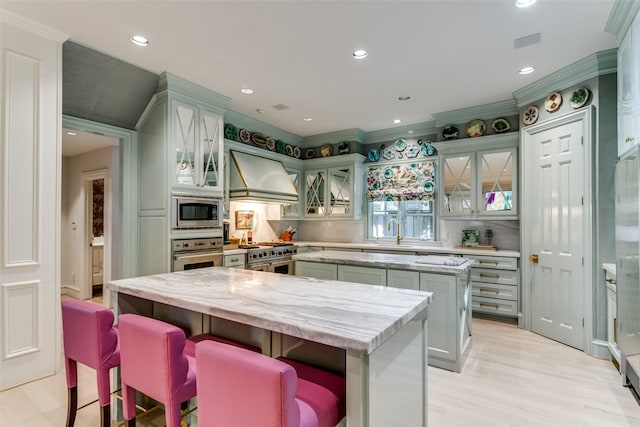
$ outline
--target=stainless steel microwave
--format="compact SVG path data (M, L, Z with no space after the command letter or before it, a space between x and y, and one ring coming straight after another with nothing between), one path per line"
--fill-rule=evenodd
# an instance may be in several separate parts
M172 227L175 229L191 229L214 228L221 228L223 223L222 201L221 199L188 197L185 196L181 197L172 197Z

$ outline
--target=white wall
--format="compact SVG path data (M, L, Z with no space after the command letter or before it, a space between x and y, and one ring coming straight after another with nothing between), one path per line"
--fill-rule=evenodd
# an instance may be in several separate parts
M105 236L105 258L114 245L107 245L113 242L114 227L109 231L106 227L109 223L106 216L110 215L111 223L117 227L119 207L119 179L112 179L120 174L118 165L119 147L106 147L80 155L63 158L62 165L61 249L61 276L62 292L79 298L83 295L81 289L86 286L84 265L86 216L85 211L85 189L81 174L104 169L107 173L106 188L112 202L110 208L105 203L105 231L110 236Z

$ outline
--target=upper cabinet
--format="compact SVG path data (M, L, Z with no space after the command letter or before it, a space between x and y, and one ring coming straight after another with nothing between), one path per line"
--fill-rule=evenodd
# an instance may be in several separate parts
M301 199L303 198L300 197L299 201L294 203L285 203L281 205L281 219L302 219ZM288 174L295 187L298 191L298 194L301 194L301 191L303 179L303 173L302 169L289 167L285 165Z
M640 101L640 18L637 17L629 28L618 49L618 62L617 66L618 90L617 100L618 104L618 155L621 155L634 146L640 144Z
M223 167L223 126L222 117L201 107L177 101L172 101L170 111L173 121L174 135L172 139L174 148L171 152L175 154L174 179L172 186L172 192L185 192L196 191L203 194L210 194L218 197L222 195L224 178Z
M490 137L475 144L466 142L457 147L452 142L450 147L441 147L440 165L440 213L443 218L474 218L483 217L513 219L517 218L517 136L507 135L498 137ZM469 148L476 148L472 152Z
M304 202L302 216L306 219L361 219L362 215L363 179L363 166L364 156L357 154L309 160L305 160L305 167L302 192L304 196Z

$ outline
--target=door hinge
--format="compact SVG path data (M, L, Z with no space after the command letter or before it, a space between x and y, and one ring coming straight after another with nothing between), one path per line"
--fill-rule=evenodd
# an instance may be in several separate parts
M582 326L584 329L584 318L582 318Z
M581 200L581 205L584 205L584 198L582 195Z
M584 265L584 257L581 257L581 261L583 267Z
M581 145L585 144L584 143L584 138L582 135L581 140Z

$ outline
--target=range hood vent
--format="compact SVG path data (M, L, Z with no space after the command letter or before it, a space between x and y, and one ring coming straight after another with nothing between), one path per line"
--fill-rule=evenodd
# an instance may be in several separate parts
M241 152L230 150L230 173L229 194L230 200L247 200L289 204L298 202L298 195L294 183L281 162Z

